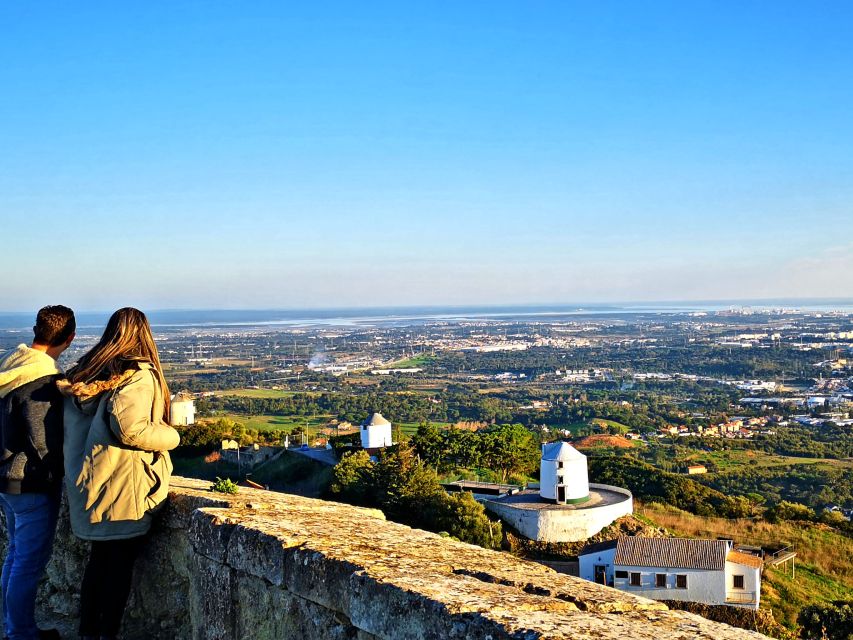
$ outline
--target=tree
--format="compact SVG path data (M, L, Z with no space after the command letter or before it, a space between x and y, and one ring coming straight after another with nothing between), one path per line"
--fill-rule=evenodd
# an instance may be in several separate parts
M815 514L813 510L804 505L783 500L766 512L766 519L771 522L777 522L781 520L815 520Z
M484 507L474 499L472 494L468 492L460 492L443 496L441 507L438 511L435 525L437 529L459 540L487 548L500 549L503 535L501 523L492 521L487 517Z
M373 494L374 484L373 476L375 464L370 459L369 455L363 450L345 453L333 470L333 478L330 488L331 495L349 503L364 506L374 506L375 498Z
M797 620L800 627L800 637L804 639L839 640L849 640L853 635L853 600L840 600L834 602L811 605L804 608L800 611Z
M510 424L493 427L485 433L484 448L482 458L484 465L499 472L501 482L505 482L510 474L528 474L535 470L540 457L539 446L533 434L520 424Z
M448 496L439 483L437 473L416 456L412 448L404 445L387 448L381 452L378 462L372 462L365 451L345 454L334 470L330 491L333 496L349 503L380 508L392 520L431 531L443 531L460 540L492 548L498 548L502 541L502 530L499 523L489 521L482 506L469 494Z
M410 439L410 443L420 458L429 465L437 469L441 468L445 450L445 442L437 425L426 423L422 423L418 428L416 434Z

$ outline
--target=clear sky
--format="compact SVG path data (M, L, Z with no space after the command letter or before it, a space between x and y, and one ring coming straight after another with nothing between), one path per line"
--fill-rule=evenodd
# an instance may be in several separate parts
M616 2L604 1L322 2L148 0L144 2L0 2L0 310L30 310L49 302L105 310L116 306L220 308L608 301L820 296L853 297L853 3L811 1Z

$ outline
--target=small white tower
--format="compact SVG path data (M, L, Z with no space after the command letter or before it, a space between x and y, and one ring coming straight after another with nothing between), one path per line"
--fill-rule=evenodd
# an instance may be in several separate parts
M379 413L373 413L361 426L361 443L363 449L376 449L386 447L392 445L392 424Z
M542 455L540 469L540 494L541 498L561 504L586 502L589 498L589 490L587 464L587 457L565 442L559 441L542 445Z
M172 396L170 414L170 424L176 426L184 426L194 424L195 410L194 401L191 395L185 392L179 392Z

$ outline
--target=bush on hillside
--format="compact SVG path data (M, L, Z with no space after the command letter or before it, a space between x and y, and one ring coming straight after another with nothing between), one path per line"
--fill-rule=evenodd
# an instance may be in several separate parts
M797 619L800 629L800 637L806 639L841 640L848 640L853 637L853 600L840 600L829 603L811 605L802 609Z
M771 522L778 522L784 520L792 521L803 520L811 521L815 520L815 512L807 506L797 503L785 501L781 501L766 512L764 517Z
M414 454L411 448L402 445L384 449L375 463L364 450L345 454L334 469L330 493L332 498L353 504L381 509L389 519L411 526L435 532L444 532L460 540L489 548L499 548L503 537L500 523L489 520L482 505L476 502L469 493L448 495L440 485L437 474Z
M636 498L648 502L659 502L674 506L697 515L736 518L750 516L751 504L747 498L738 496L730 497L683 476L659 470L648 464L630 457L608 455L599 457L593 456L588 458L590 481L624 487L630 490Z

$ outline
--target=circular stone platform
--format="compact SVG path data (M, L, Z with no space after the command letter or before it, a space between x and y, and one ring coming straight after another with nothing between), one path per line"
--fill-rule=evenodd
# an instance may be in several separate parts
M557 504L542 499L537 490L528 490L516 494L483 501L485 508L502 519L526 537L536 541L555 542L573 542L585 540L594 535L618 518L633 513L632 494L628 490L614 486L589 483L590 498L587 502L572 504Z

